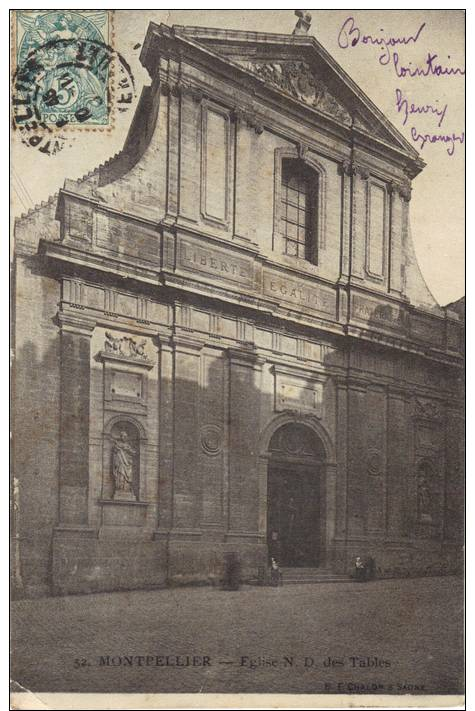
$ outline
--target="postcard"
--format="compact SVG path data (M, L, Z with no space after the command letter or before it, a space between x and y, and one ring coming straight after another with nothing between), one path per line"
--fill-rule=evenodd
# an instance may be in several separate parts
M462 706L464 690L464 412L465 10L270 10L18 9L11 12L12 379L11 572L12 708L326 708Z

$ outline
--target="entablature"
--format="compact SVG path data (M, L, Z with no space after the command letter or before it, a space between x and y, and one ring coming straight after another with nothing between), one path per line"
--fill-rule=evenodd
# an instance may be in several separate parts
M255 245L205 234L193 228L169 221L164 225L112 210L92 198L61 191L58 214L61 224L61 242L40 241L40 252L60 265L59 270L66 274L71 267L90 273L114 275L158 290L199 295L256 312L275 316L285 321L343 336L357 338L456 364L461 357L463 326L447 312L442 316L428 313L415 308L399 295L374 290L351 280L342 284L319 277L312 265L290 266L261 253Z

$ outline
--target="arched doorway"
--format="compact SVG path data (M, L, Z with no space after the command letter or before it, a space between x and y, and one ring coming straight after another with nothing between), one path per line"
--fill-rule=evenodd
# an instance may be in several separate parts
M277 560L280 566L303 567L319 566L323 563L325 532L325 513L324 478L326 454L323 443L314 430L301 423L286 423L277 429L270 440L268 454L267 501L267 539L269 555Z

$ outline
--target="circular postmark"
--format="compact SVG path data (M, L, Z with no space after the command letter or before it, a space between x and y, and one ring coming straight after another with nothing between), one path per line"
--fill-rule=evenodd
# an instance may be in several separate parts
M123 57L104 41L97 39L66 38L59 37L50 40L26 53L19 51L20 61L13 77L13 92L12 103L14 128L20 131L24 145L36 147L44 154L52 155L62 149L74 136L71 129L86 128L94 130L109 128L112 124L114 111L124 112L131 106L135 97L135 83L130 67Z

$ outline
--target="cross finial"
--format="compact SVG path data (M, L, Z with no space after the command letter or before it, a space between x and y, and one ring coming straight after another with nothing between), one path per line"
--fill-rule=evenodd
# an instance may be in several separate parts
M294 35L306 35L311 25L312 15L306 10L295 10L295 15L299 18L293 32Z

